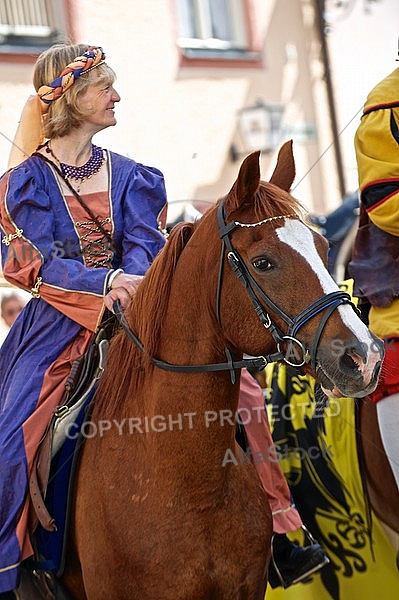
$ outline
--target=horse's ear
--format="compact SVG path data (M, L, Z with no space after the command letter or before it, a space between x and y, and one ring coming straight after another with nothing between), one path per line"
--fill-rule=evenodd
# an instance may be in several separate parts
M252 203L255 194L258 188L260 180L260 168L259 163L260 151L256 151L247 156L241 165L237 179L228 194L224 200L224 204L226 215L226 217L235 210L246 204Z
M280 149L277 160L277 164L270 180L271 183L288 192L290 191L293 182L295 178L295 165L292 147L293 143L291 139L285 143Z

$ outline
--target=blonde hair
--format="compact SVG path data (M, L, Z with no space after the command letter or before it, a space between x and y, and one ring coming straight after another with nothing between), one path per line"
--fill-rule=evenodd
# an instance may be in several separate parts
M104 83L110 85L114 83L116 77L114 72L106 63L102 63L78 77L70 88L59 98L51 103L47 113L44 117L44 133L47 138L62 137L68 134L72 129L77 128L83 123L88 114L79 108L79 99L91 85ZM88 50L89 46L82 44L69 45L63 44L55 44L38 56L33 75L33 84L37 92L42 85L48 85L58 77L68 64Z

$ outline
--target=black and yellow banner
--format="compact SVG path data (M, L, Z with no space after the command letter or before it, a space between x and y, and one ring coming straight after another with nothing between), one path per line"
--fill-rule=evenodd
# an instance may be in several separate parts
M314 395L319 393L313 379L281 365L269 365L267 373L268 377L267 402L270 422L282 469L289 483L294 500L304 523L329 555L330 563L312 577L311 582L297 584L287 589L267 589L266 600L384 600L399 597L399 573L396 567L395 551L376 517L368 509L360 475L356 442L355 401L346 398L326 400L324 394L317 403Z

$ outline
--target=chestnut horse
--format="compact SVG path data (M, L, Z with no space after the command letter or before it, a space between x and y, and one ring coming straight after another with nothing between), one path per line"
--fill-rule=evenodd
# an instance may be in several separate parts
M196 223L177 224L125 312L125 326L111 342L106 369L95 398L90 424L102 433L85 441L78 468L70 544L64 582L74 598L94 600L212 600L264 600L273 523L267 499L253 465L241 464L235 440L234 414L238 406L240 369L246 363L242 354L258 357L258 368L273 360L296 361L318 377L327 392L359 397L375 388L382 353L370 351L374 339L326 270L327 243L300 220L300 205L288 194L295 175L291 141L281 148L271 182L260 182L259 151L245 158L231 191Z

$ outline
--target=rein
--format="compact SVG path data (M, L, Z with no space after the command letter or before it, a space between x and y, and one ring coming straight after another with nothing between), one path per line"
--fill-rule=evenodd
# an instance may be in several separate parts
M175 365L153 357L149 358L153 364L164 371L187 373L212 372L229 370L232 384L236 382L236 371L244 368L253 369L261 371L270 363L284 360L289 366L300 367L310 362L315 372L316 366L316 358L317 348L324 328L333 311L340 305L349 304L356 310L349 294L340 290L327 294L310 305L293 318L289 316L272 301L257 283L250 273L238 252L233 248L230 238L230 232L239 227L253 227L282 218L295 217L295 215L283 215L269 218L253 224L245 224L234 221L225 224L223 204L218 206L217 217L219 232L222 244L216 299L216 317L220 327L220 303L223 273L224 256L227 250L227 258L231 268L247 292L257 315L265 328L269 330L277 346L277 352L267 355L234 361L229 348L225 349L227 361L223 363L215 363L192 365ZM309 350L294 336L303 325L322 311L326 311L318 327L313 344ZM145 351L143 344L128 324L119 300L113 304L113 310L120 325L128 337L141 352ZM282 334L263 307L259 300L258 295L266 306L280 316L288 325L287 335ZM300 350L302 355L298 362L291 362L281 348L282 343L295 344Z
M223 363L214 363L194 365L177 365L169 363L153 357L149 360L157 367L166 371L186 373L215 372L220 371L229 370L231 374L231 380L234 385L236 380L235 371L244 368L259 370L260 371L264 369L268 363L280 361L282 357L280 352L266 356L261 356L248 359L243 359L240 361L234 361L230 351L226 349L227 362ZM120 325L128 337L137 347L141 352L145 351L144 346L130 327L127 321L122 308L118 299L113 305L113 310Z

